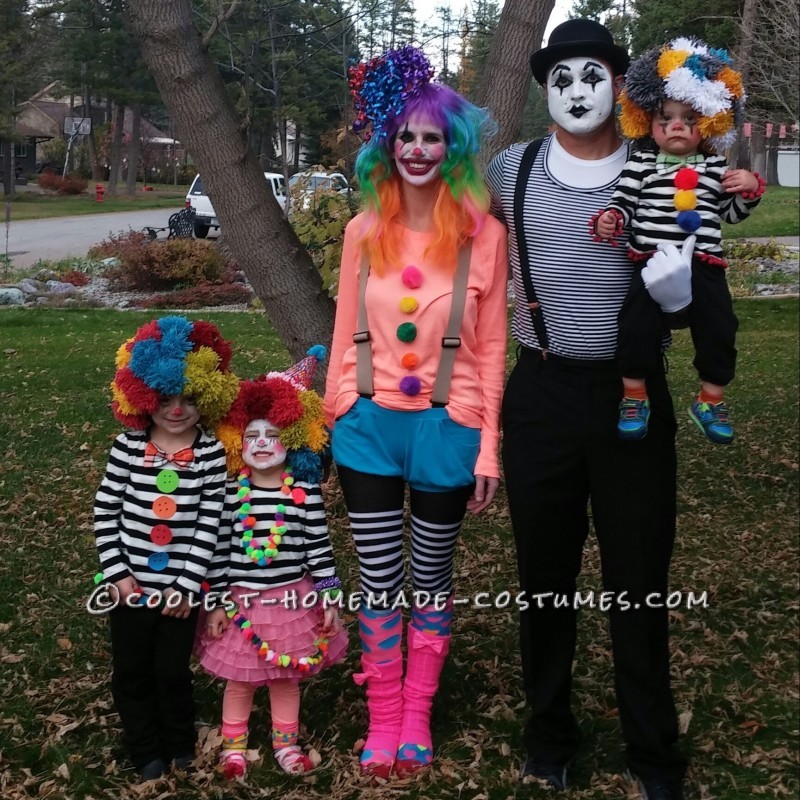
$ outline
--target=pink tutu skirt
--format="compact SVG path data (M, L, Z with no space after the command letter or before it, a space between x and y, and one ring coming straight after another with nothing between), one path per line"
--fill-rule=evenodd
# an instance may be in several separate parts
M321 605L303 609L300 599L313 592L313 580L307 575L298 581L284 586L259 592L254 598L255 590L236 586L230 587L231 597L239 605L239 610L250 622L256 634L278 653L298 658L316 654L315 642L323 625L323 610ZM313 672L304 673L290 667L281 667L265 660L232 620L219 640L211 639L206 633L204 620L199 620L202 627L198 629L197 654L203 668L211 674L222 679L245 682L257 686L262 686L275 679L301 679L316 674L321 670L344 659L348 643L347 633L342 626L329 641L324 660ZM294 592L298 600L296 607L284 600ZM241 599L242 595L249 596L246 602Z

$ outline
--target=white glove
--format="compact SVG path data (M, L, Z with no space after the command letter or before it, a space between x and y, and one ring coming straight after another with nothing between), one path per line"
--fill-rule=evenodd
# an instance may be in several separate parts
M696 236L692 235L685 240L680 252L674 244L659 244L657 253L650 258L641 272L642 279L649 294L665 313L675 313L689 306L692 300L691 279L691 262Z

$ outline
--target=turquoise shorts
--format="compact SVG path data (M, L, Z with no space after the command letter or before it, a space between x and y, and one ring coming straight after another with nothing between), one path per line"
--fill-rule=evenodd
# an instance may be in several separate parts
M332 437L332 455L336 463L354 470L375 475L401 477L414 489L430 492L443 492L471 485L474 481L474 470L480 446L480 431L476 428L467 427L452 421L444 406L417 411L402 411L386 409L365 398L359 398L350 410L335 422Z

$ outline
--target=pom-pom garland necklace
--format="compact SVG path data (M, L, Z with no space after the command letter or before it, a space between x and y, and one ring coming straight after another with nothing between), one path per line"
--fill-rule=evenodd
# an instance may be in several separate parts
M250 621L239 611L235 603L234 606L226 611L226 615L240 630L245 637L258 651L259 655L267 662L279 667L295 669L303 673L310 673L319 669L327 653L329 642L328 638L319 638L314 641L314 650L311 655L298 658L284 653L278 653L269 646L268 642L260 638L255 632Z
M242 544L248 557L259 566L268 566L276 555L283 536L286 532L285 517L286 506L282 503L277 505L274 523L270 528L270 532L262 548L253 537L253 533L257 520L250 514L252 497L251 493L250 480L251 471L249 467L244 467L237 478L239 487L237 495L242 502L238 512L238 517L242 526ZM301 489L291 489L294 482L291 468L281 473L282 484L280 492L292 496L296 503L302 503L305 499L305 492Z

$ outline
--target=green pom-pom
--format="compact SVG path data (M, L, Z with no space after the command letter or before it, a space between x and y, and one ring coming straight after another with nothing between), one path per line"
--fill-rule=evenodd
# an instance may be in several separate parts
M277 513L285 513L287 507L283 504L278 504L276 508Z
M99 572L94 575L93 580L94 584L96 585L100 584L103 580L104 576L103 572Z
M405 322L397 327L397 338L403 342L413 342L417 335L417 328L415 324L410 322Z

